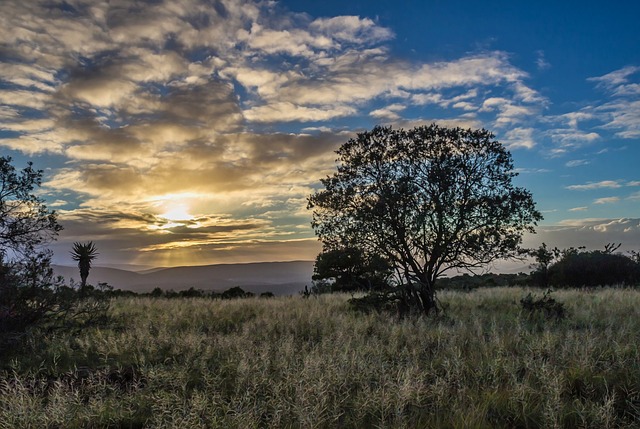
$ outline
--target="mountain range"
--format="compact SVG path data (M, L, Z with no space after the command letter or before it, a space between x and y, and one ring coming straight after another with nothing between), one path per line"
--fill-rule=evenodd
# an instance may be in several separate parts
M138 271L96 266L92 267L88 279L89 284L107 283L115 289L127 290L139 293L151 292L156 287L166 290L182 291L192 287L196 289L221 292L235 286L254 293L271 292L277 295L291 295L298 294L306 285L310 285L313 271L314 261L293 261L291 262L277 262L234 264L221 264L201 266L187 266L164 268L155 268ZM53 265L54 272L68 280L72 279L78 283L80 278L78 268L69 266Z

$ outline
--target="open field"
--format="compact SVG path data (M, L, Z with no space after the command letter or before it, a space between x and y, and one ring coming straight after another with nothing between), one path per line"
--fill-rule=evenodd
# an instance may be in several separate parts
M63 334L33 341L0 372L0 428L143 427L218 428L352 428L361 427L508 428L576 427L595 428L640 427L640 291L625 289L601 289L588 292L571 290L554 292L553 296L567 307L570 315L562 322L526 317L518 302L530 291L520 288L493 288L470 292L443 292L438 296L448 309L442 319L395 320L383 315L350 312L346 295L237 300L122 298L113 301L112 311L117 327L87 330L74 336Z

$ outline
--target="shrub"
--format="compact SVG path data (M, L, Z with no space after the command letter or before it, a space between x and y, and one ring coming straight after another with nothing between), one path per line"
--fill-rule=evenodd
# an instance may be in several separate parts
M550 296L552 290L547 290L541 298L536 298L536 296L529 293L526 297L521 299L520 301L522 309L526 311L529 316L543 315L545 319L550 319L559 320L564 319L567 315L567 313L563 303L557 301Z
M631 258L625 255L604 250L588 251L580 251L576 249L565 251L560 259L549 268L550 283L558 287L591 287L613 285L620 285L633 286L640 283L640 265Z

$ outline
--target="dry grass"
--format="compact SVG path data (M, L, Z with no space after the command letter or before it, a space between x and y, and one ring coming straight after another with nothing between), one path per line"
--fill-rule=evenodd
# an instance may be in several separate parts
M519 300L530 291L518 288L478 290L472 293L442 292L439 299L447 305L447 317L437 320L395 320L384 315L353 313L347 306L348 296L336 295L309 299L289 298L213 301L205 299L170 300L146 298L117 299L111 309L120 326L108 329L93 329L76 336L61 335L35 340L0 373L0 428L146 427L161 428L334 428L386 427L481 428L533 428L566 427L605 428L640 427L640 291L621 289L604 289L591 292L559 291L553 295L568 307L569 317L561 322L530 318L521 313Z

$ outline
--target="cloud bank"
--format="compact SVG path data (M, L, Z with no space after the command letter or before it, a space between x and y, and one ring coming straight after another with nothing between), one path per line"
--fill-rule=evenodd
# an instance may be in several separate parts
M591 120L622 138L639 137L637 66L590 79L593 85L610 99L563 115L544 117L550 100L528 84L529 74L513 64L509 54L501 51L477 51L454 58L429 62L401 58L393 54L394 31L367 17L343 16L317 18L287 10L276 2L229 0L141 1L68 1L63 3L7 0L0 7L0 112L1 146L32 156L56 156L63 164L50 172L44 187L45 195L57 209L66 228L60 246L82 239L102 240L118 262L127 262L136 249L150 261L180 254L185 263L202 262L255 260L266 249L274 249L270 259L312 259L319 248L310 228L305 198L334 167L334 150L361 128L379 122L405 126L435 120L448 124L491 128L512 150L533 150L548 140L559 153L600 139L600 133L580 126ZM552 67L539 50L537 63L539 70ZM612 185L599 184L575 185L575 189ZM541 131L540 122L553 123L551 130ZM589 161L578 160L567 163L577 167ZM172 218L179 206L183 219Z

